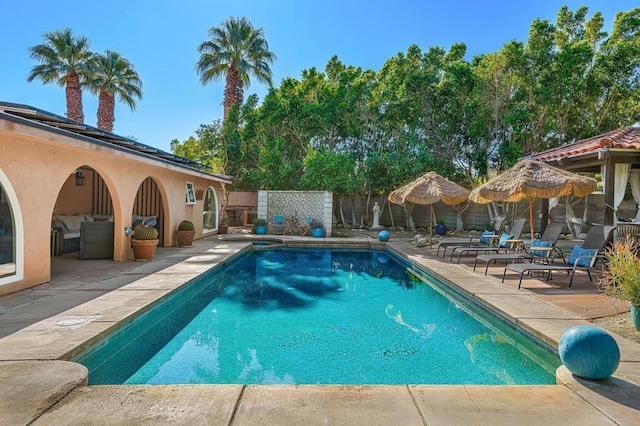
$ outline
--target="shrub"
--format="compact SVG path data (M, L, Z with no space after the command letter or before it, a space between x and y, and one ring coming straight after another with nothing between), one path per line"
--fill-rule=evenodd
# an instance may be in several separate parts
M635 307L640 307L640 259L636 256L638 246L628 239L622 241L615 241L612 246L606 249L604 253L608 261L604 272L600 284L606 294L615 298L628 301Z
M263 218L255 218L253 222L254 227L261 226L267 226L267 220Z
M312 229L317 228L321 228L323 227L323 223L320 220L316 219L312 219L309 225Z

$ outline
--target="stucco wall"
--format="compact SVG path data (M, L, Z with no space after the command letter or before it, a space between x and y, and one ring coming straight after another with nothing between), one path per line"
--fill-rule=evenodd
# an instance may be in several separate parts
M216 190L218 200L222 199L221 185L211 176L195 171L190 171L172 164L80 140L71 136L67 136L0 119L0 168L7 177L11 188L16 194L22 215L20 219L24 225L24 235L16 237L24 240L24 280L0 285L0 295L50 281L50 239L51 217L59 195L64 199L75 198L73 194L60 194L65 182L73 178L74 171L84 165L94 169L105 181L113 202L115 220L114 261L127 261L131 258L129 241L124 232L124 226L131 226L131 216L134 202L138 188L143 180L150 176L156 181L160 190L165 214L165 221L163 229L165 246L174 245L177 225L184 219L191 220L196 226L196 238L202 237L203 199L198 200L195 205L185 205L185 185L188 180L193 183L196 191L211 186ZM83 196L74 201L58 205L58 211L71 213L88 212ZM81 191L91 191L91 186L88 181L85 187L68 186Z

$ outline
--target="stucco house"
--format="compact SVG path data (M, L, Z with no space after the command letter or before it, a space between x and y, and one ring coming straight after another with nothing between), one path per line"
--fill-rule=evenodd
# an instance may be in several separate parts
M195 224L197 238L217 233L225 185L231 183L231 177L202 172L197 163L120 136L26 105L0 102L0 295L48 282L50 278L52 257L78 250L79 268L83 258L109 258L115 261L128 261L132 259L129 236L124 230L142 221L154 223L159 230L160 247L176 245L175 229L182 220L190 220ZM111 222L113 227L106 225L112 233L105 254L104 245L99 253L79 245L93 234L89 222Z

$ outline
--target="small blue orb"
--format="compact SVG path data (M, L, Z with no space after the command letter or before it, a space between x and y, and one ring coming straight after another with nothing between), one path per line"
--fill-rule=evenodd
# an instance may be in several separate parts
M601 380L610 377L616 370L620 361L620 351L615 339L603 329L592 326L582 325L569 328L561 337L558 348L561 361L573 375L590 380Z
M383 242L389 241L390 237L390 233L386 230L383 230L378 233L378 239Z

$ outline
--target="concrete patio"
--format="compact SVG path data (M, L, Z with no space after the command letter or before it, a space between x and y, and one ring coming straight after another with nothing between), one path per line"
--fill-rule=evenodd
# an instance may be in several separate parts
M151 263L79 260L68 257L55 258L51 283L0 298L0 423L9 425L165 424L270 424L343 424L347 425L396 424L488 424L492 425L523 424L568 425L637 424L640 417L640 345L614 334L623 355L620 366L612 378L599 382L576 379L562 366L557 371L558 386L440 386L420 385L398 386L283 386L201 385L173 386L87 386L86 367L66 361L84 348L138 315L141 308L155 302L190 279L247 248L251 242L251 235L236 241L231 234L219 240L217 236L196 241L192 248L161 248ZM387 248L417 264L427 267L460 290L555 347L564 330L574 325L587 324L586 320L613 313L609 302L583 274L579 275L572 289L567 289L568 277L559 274L551 281L526 279L521 290L517 290L517 278L500 283L503 266L490 266L488 275L472 271L472 257L464 258L460 265L435 256L435 249L417 248L393 234ZM321 242L338 245L381 246L372 233L363 232L361 238L326 238ZM280 237L292 243L317 243L321 240L300 237Z

